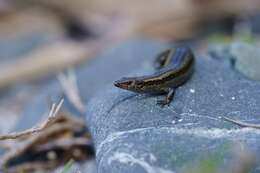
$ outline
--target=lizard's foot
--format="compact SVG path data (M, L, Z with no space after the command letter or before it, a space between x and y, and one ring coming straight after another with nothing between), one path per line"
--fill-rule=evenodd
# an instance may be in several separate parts
M163 107L167 105L169 106L170 105L170 101L166 99L162 99L164 100L159 100L157 101L157 105L161 105L159 106Z

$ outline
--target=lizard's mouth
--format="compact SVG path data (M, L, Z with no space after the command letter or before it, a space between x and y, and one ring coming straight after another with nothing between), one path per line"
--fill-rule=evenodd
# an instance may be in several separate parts
M114 84L116 87L124 89L128 89L128 83L120 81L115 81Z
M132 83L132 81L126 80L124 80L124 77L123 79L115 81L114 84L116 87L124 89L129 90Z

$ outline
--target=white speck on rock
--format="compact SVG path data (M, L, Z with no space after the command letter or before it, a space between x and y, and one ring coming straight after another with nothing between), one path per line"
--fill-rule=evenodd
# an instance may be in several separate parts
M108 160L108 164L110 164L114 161L121 162L119 163L127 164L131 166L135 164L140 166L148 173L174 173L173 171L164 169L165 168L156 167L151 165L142 158L136 158L130 154L121 152L115 152Z
M182 122L183 120L184 119L179 119L178 122Z
M231 97L232 100L235 100L235 97Z
M195 93L195 90L194 89L190 89L191 94L192 93Z
M172 124L175 124L177 122L174 120L173 119Z

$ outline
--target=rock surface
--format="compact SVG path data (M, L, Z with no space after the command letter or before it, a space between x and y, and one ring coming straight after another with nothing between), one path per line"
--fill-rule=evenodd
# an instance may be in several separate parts
M186 164L200 159L209 153L216 153L221 154L221 161L225 164L229 163L230 154L225 154L224 149L227 144L239 143L243 144L254 153L260 153L260 130L244 128L240 128L220 118L224 116L249 122L260 123L259 115L260 111L259 103L260 101L260 83L255 81L248 80L242 75L225 65L221 62L207 58L197 57L196 70L191 80L181 87L177 89L174 100L169 107L162 108L155 103L161 96L140 95L118 89L111 82L98 93L90 102L87 106L86 118L94 139L96 147L98 173L105 173L171 173L181 171ZM132 58L144 66L133 71L130 76L151 73L152 69L151 62L151 58L148 62L140 60L138 54ZM259 164L254 168L254 172L259 172L260 168ZM113 56L124 56L120 51ZM257 154L257 162L260 162L259 154Z
M220 157L223 162L230 156L226 152L226 146L234 143L243 143L254 153L260 153L260 130L252 129L242 129L228 122L223 121L220 117L224 116L249 122L260 123L259 115L260 111L259 103L260 99L260 83L246 79L243 75L238 73L224 62L211 59L207 57L197 57L196 70L191 80L181 87L177 89L174 100L169 107L160 108L155 102L163 96L139 95L113 87L113 81L123 76L130 76L148 74L153 72L152 62L155 54L169 46L159 42L138 40L126 43L105 53L91 62L77 70L78 86L83 102L87 103L86 110L87 125L90 127L97 151L97 167L99 173L171 173L180 171L188 164L196 160L202 159L207 155L212 153L216 157ZM62 91L58 82L54 81L39 94L24 112L21 118L21 122L17 129L25 129L36 124L48 110L48 96L58 99ZM63 106L70 111L76 112L68 102ZM253 172L258 172L260 168L258 164Z

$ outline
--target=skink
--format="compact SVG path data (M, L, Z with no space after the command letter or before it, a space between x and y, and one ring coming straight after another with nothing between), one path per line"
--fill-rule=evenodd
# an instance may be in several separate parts
M190 78L194 71L195 58L190 48L186 47L177 47L164 51L158 55L155 61L156 68L158 71L151 75L138 77L125 77L121 79L114 82L115 86L123 89L139 93L158 94L167 94L164 100L158 100L158 104L162 106L171 104L170 103L173 99L176 88L182 85Z

